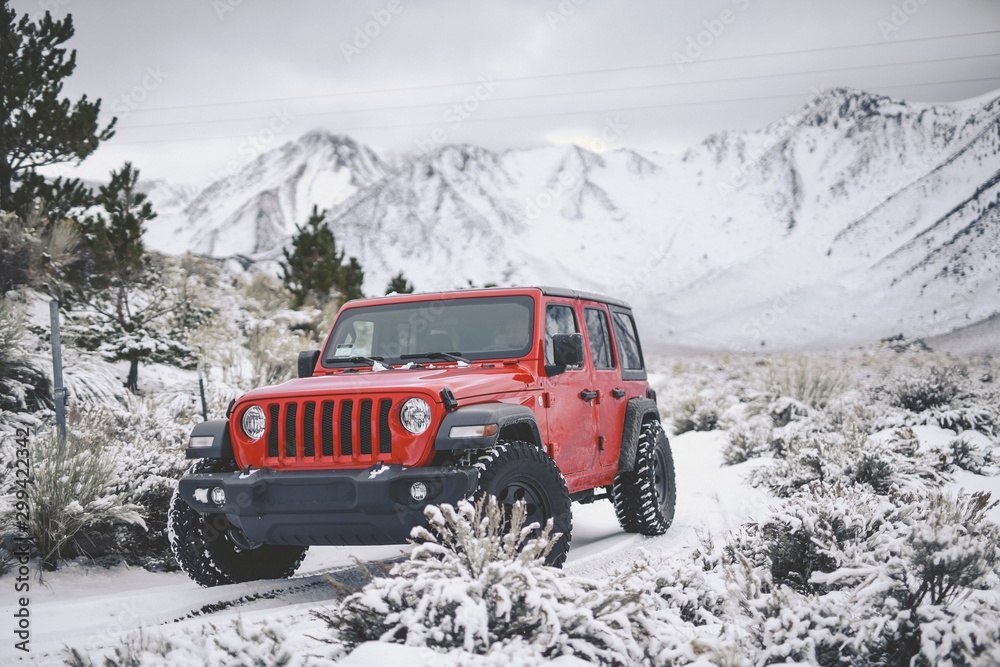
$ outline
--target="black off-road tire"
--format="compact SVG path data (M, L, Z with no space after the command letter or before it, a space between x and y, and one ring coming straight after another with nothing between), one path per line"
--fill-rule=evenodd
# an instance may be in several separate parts
M572 506L565 480L555 463L543 449L526 442L514 441L499 443L492 449L482 454L474 465L479 471L478 486L472 497L476 500L491 495L496 497L501 506L506 505L511 506L519 500L525 500L528 506L527 524L536 522L543 528L549 518L553 520L553 533L562 533L546 557L546 565L561 567L567 556L571 539L572 523Z
M643 424L639 437L635 462L632 471L619 473L612 483L611 494L618 521L625 531L651 536L664 534L671 524L674 516L676 497L674 464L669 442L659 422L652 420Z
M240 548L228 534L235 527L223 513L201 513L190 507L175 490L170 505L168 519L168 531L171 550L182 570L201 586L207 587L265 579L289 578L302 562L308 547L273 545L261 545L251 549ZM230 472L236 469L235 463L212 459L201 459L192 466L188 473Z

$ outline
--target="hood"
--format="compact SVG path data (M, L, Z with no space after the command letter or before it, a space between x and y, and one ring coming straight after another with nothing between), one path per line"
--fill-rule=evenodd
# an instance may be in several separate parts
M444 388L450 389L459 401L480 396L523 391L537 385L537 379L524 366L497 364L491 368L475 363L468 367L459 367L453 364L405 370L393 369L375 372L365 369L355 373L338 372L333 374L291 380L282 384L252 390L240 398L238 402L349 394L386 393L432 393L435 401L440 402L439 391Z

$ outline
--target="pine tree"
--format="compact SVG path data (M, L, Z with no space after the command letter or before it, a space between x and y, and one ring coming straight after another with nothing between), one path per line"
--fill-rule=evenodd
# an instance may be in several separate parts
M104 214L89 218L82 225L84 232L84 244L89 256L89 287L96 289L105 289L112 286L121 287L127 290L142 283L149 271L149 258L143 240L146 222L157 217L147 196L136 189L139 173L127 161L122 169L112 173L109 184L101 187L95 201L104 209Z
M190 311L184 292L176 293L165 277L168 268L148 254L142 240L145 223L157 217L145 195L136 190L139 173L127 162L122 169L112 173L109 184L100 188L97 200L104 210L84 222L83 243L88 260L86 271L78 276L76 290L82 309L72 312L67 330L78 345L99 352L109 360L130 362L125 386L132 392L138 392L138 368L141 361L188 365L193 354L184 342L187 326L206 314Z
M414 285L407 280L402 271L399 272L399 273L392 277L386 288L386 295L395 293L400 294L411 294L415 290Z
M41 236L51 235L53 228L64 221L74 220L88 208L95 204L95 196L92 190L84 185L79 179L65 179L60 177L50 180L34 172L28 172L19 178L18 188L12 193L9 209L26 221L33 218L38 220L37 230Z
M74 103L61 95L64 80L72 74L76 65L76 51L68 51L63 45L75 34L72 19L68 14L61 22L53 19L48 11L36 25L27 15L19 19L7 0L3 0L0 10L0 144L0 210L13 211L14 185L30 188L20 198L22 202L32 200L30 189L41 188L44 180L27 178L40 167L67 162L79 162L94 152L100 143L112 137L116 118L103 128L99 126L100 100L90 102L85 95ZM80 194L83 190L78 181L61 183L60 189L70 187Z
M282 281L292 294L295 307L300 307L308 302L320 306L330 300L340 283L344 251L338 252L333 232L324 222L326 211L319 212L318 207L314 205L312 213L304 226L296 226L296 234L293 238L291 251L287 248L283 249L284 261L280 262L282 273Z
M363 298L362 286L364 279L364 272L357 258L353 256L351 256L347 265L343 267L341 280L339 285L342 296L345 301Z

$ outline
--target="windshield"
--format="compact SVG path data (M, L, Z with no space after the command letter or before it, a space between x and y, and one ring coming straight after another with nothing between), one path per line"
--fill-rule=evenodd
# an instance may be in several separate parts
M396 364L408 361L442 361L441 354L429 357L423 355L438 353L449 353L471 360L522 357L531 350L533 338L533 298L524 296L462 298L378 305L349 309L339 317L323 355L323 365L329 367L364 364L360 357Z

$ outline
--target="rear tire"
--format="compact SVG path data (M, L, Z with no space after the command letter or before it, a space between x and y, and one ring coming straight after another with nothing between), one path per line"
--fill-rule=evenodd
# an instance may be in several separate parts
M543 528L549 519L553 519L553 533L562 533L546 557L544 564L560 568L567 557L571 538L572 524L572 506L565 480L555 463L543 449L525 442L499 442L496 447L483 454L474 465L480 471L477 488L473 495L475 500L492 495L496 497L500 505L511 507L518 501L523 500L527 505L526 525L536 522Z
M676 495L674 466L669 442L659 422L652 420L643 424L639 437L635 462L632 471L618 473L612 484L611 495L619 523L625 531L651 536L660 535L667 531L674 518Z
M238 546L237 542L248 541L223 513L200 513L189 506L175 490L171 501L168 518L168 531L171 550L182 570L201 586L207 587L265 579L286 578L294 574L304 557L308 547L265 545L248 548ZM192 466L189 474L235 471L234 463L211 459L201 459Z

